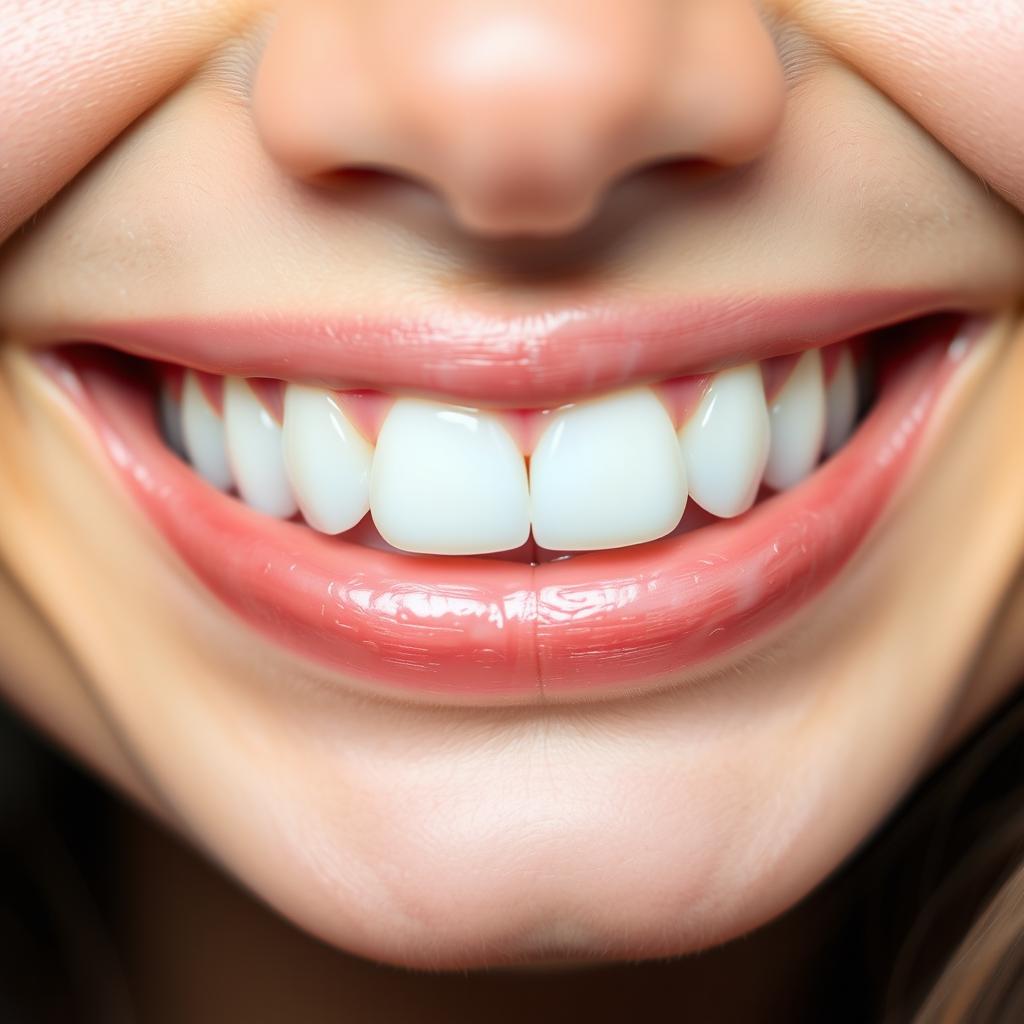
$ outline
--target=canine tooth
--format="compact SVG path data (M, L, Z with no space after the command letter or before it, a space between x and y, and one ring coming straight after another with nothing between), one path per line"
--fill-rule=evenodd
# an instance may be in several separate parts
M227 457L224 426L222 419L212 407L193 372L187 371L184 377L182 395L182 440L187 457L197 473L213 486L223 491L229 490L232 485L232 476Z
M554 414L553 422L544 431L530 460L530 477L533 532L537 544L553 550L593 550L633 544L656 539L672 531L681 519L687 498L686 474L678 441L669 416L650 388L636 388L572 406Z
M181 404L172 391L168 383L164 382L160 386L158 410L161 432L168 446L180 456L185 456L185 451L183 433Z
M520 547L529 536L529 497L525 461L514 440L497 417L481 411L414 398L399 398L390 410L379 432L371 471L370 504L373 520L380 534L394 547L413 552L456 555L481 554Z
M267 514L284 518L291 516L297 509L285 472L281 440L281 429L253 392L245 380L235 377L227 377L224 386L224 407L225 433L229 460L240 495L249 506Z
M824 447L827 454L832 454L844 444L852 432L856 420L858 401L857 375L852 356L848 348L844 347L840 354L826 393L826 423Z
M766 463L770 439L770 429L761 371L758 364L753 363L720 372L714 376L697 409L679 433L690 496L704 509L716 516L731 517L746 511L754 502Z
M283 444L285 468L299 507L309 525L324 533L336 534L354 527L369 510L369 485L373 448L345 415L334 396L327 390L289 384L285 391L284 408Z
M825 392L820 351L812 348L801 355L787 380L770 407L771 439L764 480L767 484L777 490L787 489L800 482L815 468L821 453L825 427Z

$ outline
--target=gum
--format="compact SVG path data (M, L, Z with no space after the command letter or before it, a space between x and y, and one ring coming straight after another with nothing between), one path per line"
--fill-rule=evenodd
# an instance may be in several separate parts
M334 390L334 396L345 414L370 444L375 444L385 418L399 395L372 389ZM646 383L663 404L675 430L681 429L696 409L713 375L699 374ZM577 404L572 402L549 408L490 408L486 411L500 419L525 457L531 455L554 413ZM795 354L764 359L759 363L765 385L766 399L769 403L784 385L799 357ZM283 394L285 382L266 378L249 378L250 384L258 398L279 424L283 419ZM858 367L863 360L868 336L858 337L823 347L822 352L826 386L831 378L843 348L849 348ZM219 414L222 410L223 377L195 370L204 394ZM160 376L175 398L180 400L182 367L161 363ZM452 402L453 406L460 408L478 408L464 403Z

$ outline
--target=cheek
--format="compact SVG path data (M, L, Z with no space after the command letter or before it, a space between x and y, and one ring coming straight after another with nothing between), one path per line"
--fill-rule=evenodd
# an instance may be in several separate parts
M1019 205L1024 204L1024 166L1019 155L1024 149L1024 76L1021 71L1019 3L988 0L935 0L924 5L918 0L808 0L792 5L794 16L814 35L885 92L976 173Z
M0 240L59 190L130 123L168 92L241 22L242 8L256 6L233 0L205 3L200 0L171 0L158 4L117 0L94 0L86 5L73 0L34 0L25 15L4 14L0 42L0 110L4 111L4 152L17 158L0 163Z

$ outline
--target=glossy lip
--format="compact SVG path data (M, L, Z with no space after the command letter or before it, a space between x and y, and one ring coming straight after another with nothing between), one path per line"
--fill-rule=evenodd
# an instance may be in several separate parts
M727 651L735 653L788 618L830 582L866 537L905 475L938 400L985 323L976 317L921 346L890 375L874 408L847 445L796 489L770 498L741 517L660 541L533 566L490 559L395 555L318 534L302 524L269 519L211 488L166 448L156 432L151 395L115 373L70 365L54 354L40 354L43 364L93 425L108 456L154 523L194 572L226 605L272 640L341 672L344 678L377 693L444 703L491 701L518 703L638 692L662 686Z
M972 309L972 305L933 292L904 290L714 299L638 307L588 305L511 318L457 311L402 320L358 317L328 319L271 313L215 318L146 319L127 322L61 324L59 330L29 331L27 336L41 342L92 341L143 357L190 366L213 374L276 378L335 388L370 388L438 396L445 400L542 408L623 386L700 373L824 345L942 308Z

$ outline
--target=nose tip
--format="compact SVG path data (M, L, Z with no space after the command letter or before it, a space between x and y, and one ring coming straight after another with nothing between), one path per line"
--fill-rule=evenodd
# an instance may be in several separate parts
M461 225L480 234L567 232L588 220L609 180L657 144L643 113L655 103L650 76L639 73L642 62L638 40L622 40L614 48L588 28L564 24L549 15L541 19L521 10L498 17L474 17L458 31L448 30L424 57L417 75L406 80L405 108L433 140L431 158L421 158L422 169L443 194Z
M319 0L297 0L285 9L265 48L254 93L254 115L265 148L290 174L319 177L347 166L372 166L425 183L442 197L462 228L480 235L567 233L588 221L615 179L655 161L695 159L728 165L753 158L767 145L781 117L783 93L781 70L769 34L748 0L441 0L410 5L394 0L355 6L358 16Z

